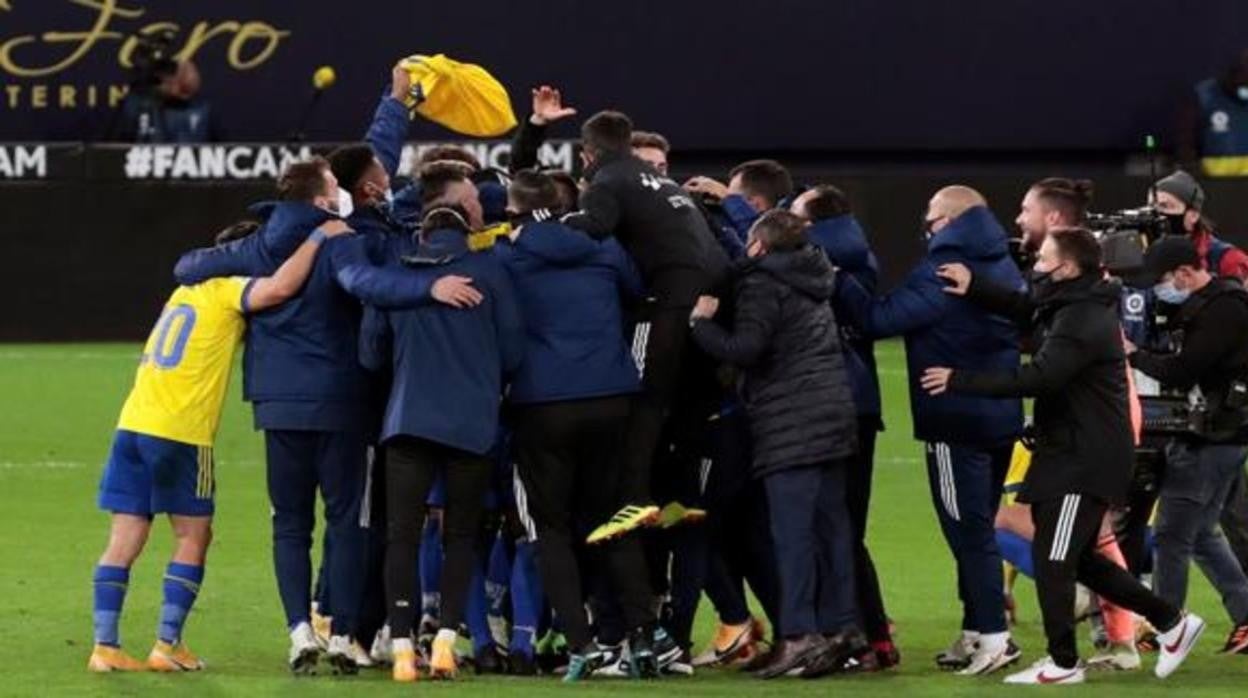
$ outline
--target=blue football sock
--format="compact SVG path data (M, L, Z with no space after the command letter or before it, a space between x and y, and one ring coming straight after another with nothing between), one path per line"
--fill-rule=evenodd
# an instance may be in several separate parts
M474 652L480 652L494 643L489 627L487 616L487 604L485 591L484 576L479 561L470 584L465 617L472 641Z
M179 643L184 624L199 592L204 575L204 566L170 562L166 570L163 586L163 599L158 636L161 641L173 644Z
M441 532L439 522L431 517L426 523L422 537L419 560L419 568L420 592L422 615L438 618L440 609L440 582L443 559Z
M1020 572L1030 578L1034 579L1035 575L1032 554L1032 543L1015 533L1004 529L996 529L996 538L1002 557L1017 568Z
M520 540L516 545L511 578L512 618L513 625L510 646L510 651L532 658L534 654L534 642L543 611L543 591L540 577L537 570L535 545L527 540Z
M93 578L94 596L93 611L94 634L96 643L115 647L120 645L119 634L119 620L128 586L129 569L101 564L96 566Z

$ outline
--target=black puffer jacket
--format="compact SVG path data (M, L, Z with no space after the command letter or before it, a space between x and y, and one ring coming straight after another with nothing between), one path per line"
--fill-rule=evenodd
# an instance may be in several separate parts
M1030 363L1012 372L983 372L955 369L948 387L952 391L991 396L1034 397L1035 453L1018 498L1022 502L1038 502L1082 493L1112 504L1124 501L1133 469L1134 437L1130 416L1126 358L1118 312L1122 289L1117 283L1085 276L1053 284L1038 298L974 280L968 298L988 309L1016 320L1023 328L1035 329L1038 345Z
M704 351L743 370L739 388L750 419L754 446L753 476L760 477L785 469L829 462L851 456L857 449L856 410L835 320L829 301L834 288L834 271L823 252L809 244L795 251L770 253L762 257L744 261L738 268L735 314L731 333L710 321L698 320L693 323L693 338Z

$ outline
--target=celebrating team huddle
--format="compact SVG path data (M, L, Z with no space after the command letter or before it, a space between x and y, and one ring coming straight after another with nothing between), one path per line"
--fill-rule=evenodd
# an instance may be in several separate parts
M1006 678L1009 683L1080 683L1086 666L1138 669L1137 634L1154 644L1161 679L1179 669L1206 627L1201 617L1183 610L1186 581L1169 570L1186 552L1163 548L1179 526L1204 535L1208 525L1161 495L1156 589L1145 588L1117 545L1140 433L1139 397L1129 369L1161 373L1178 369L1124 339L1119 310L1124 286L1106 277L1099 241L1083 227L1088 197L1070 180L1045 179L1028 192L1019 221L1033 270L1026 281L986 200L969 186L945 186L931 198L924 221L928 255L895 292L877 294L877 262L843 192L828 184L796 192L788 171L770 159L743 163L725 185L702 176L681 185L667 177L668 142L615 111L600 112L582 124L582 179L534 167L547 125L574 114L551 87L533 90L533 114L517 129L510 172L485 169L466 151L448 147L425 152L410 183L396 180L411 110L424 107L410 69L400 64L362 142L290 166L277 181L277 198L177 262L175 289L147 340L101 481L98 506L112 514L110 541L94 572L94 672L204 670L182 632L205 576L215 497L213 446L238 343L243 342L243 392L264 435L275 575L289 635L289 669L299 675L388 665L396 682L455 678L468 663L480 673L557 674L570 683L597 676L660 677L712 666L738 666L762 679L880 672L902 661L865 534L876 438L883 426L874 341L905 338L916 439L924 442L933 504L956 566L964 623L937 665L965 676L991 675L1021 660L1007 614L1014 568L1036 578L1050 656ZM165 572L157 638L145 662L123 651L118 629L134 563L158 514L167 514L178 544ZM1201 287L1198 228L1151 246L1144 288ZM1074 638L1077 588L1103 603L1112 637L1088 663L1080 660ZM1248 580L1220 557L1233 630L1226 653L1248 653ZM704 592L718 617L707 651L693 652L693 622ZM1175 197L1185 211L1199 204L1187 180L1166 178L1153 196ZM318 492L326 512L321 568L311 565ZM1034 426L1025 430L1022 397L1036 397Z

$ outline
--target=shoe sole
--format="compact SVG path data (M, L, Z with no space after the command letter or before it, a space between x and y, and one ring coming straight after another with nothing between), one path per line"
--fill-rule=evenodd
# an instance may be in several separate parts
M150 671L149 667L142 665L136 668L130 669L114 666L103 661L97 662L93 661L89 661L87 669L92 673L137 673Z
M993 674L1016 664L1021 659L1021 651L1010 655L1006 655L993 662L992 664L979 671L969 673L970 666L957 674L963 676L985 676Z
M808 663L818 656L823 649L822 647L817 647L809 650L803 654L796 657L791 665L783 669L761 670L753 674L755 677L766 680L777 678L781 676L803 676L808 667Z
M630 661L630 672L633 678L647 680L659 677L659 665L657 660L653 654L648 654L637 657L633 657Z
M938 657L935 661L937 666L941 671L948 672L959 672L965 670L970 666L971 662L968 660L952 661L954 660L943 660Z
M748 647L754 635L752 625L736 637L726 650L713 649L714 657L698 657L691 662L691 666L695 668L710 667L730 663L735 660L740 653Z
M152 672L161 673L176 673L201 671L205 668L202 663L192 666L187 666L169 658L162 658L155 661L149 659L147 669Z
M301 652L295 660L290 663L290 669L293 674L297 676L311 676L317 674L317 666L319 659L319 650L310 648Z
M642 518L631 524L626 528L622 528L608 533L604 533L598 536L590 535L586 540L586 544L593 545L599 544L615 540L623 537L639 529L654 526L660 520L660 512L657 511Z
M339 675L352 676L359 674L359 665L350 657L346 655L332 654L327 654L326 659L330 665L333 675Z
M1142 663L1137 663L1129 666L1125 666L1114 661L1093 662L1089 661L1086 666L1086 670L1094 672L1113 672L1136 671L1142 668Z

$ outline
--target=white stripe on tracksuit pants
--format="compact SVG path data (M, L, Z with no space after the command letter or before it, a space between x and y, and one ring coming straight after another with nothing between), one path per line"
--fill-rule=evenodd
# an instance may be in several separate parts
M1103 519L1108 508L1105 502L1089 495L1068 493L1062 496L1030 502L1035 534L1032 549L1037 591L1043 616L1049 654L1060 667L1072 668L1078 660L1075 638L1074 602L1076 581L1083 584L1106 600L1145 617L1159 629L1167 629L1177 621L1180 611L1154 595L1129 573L1096 550Z
M959 595L963 604L963 628L984 633L1006 632L1002 564L996 540L994 523L1012 446L990 448L940 442L926 443L926 460L932 499L946 541L957 563Z

